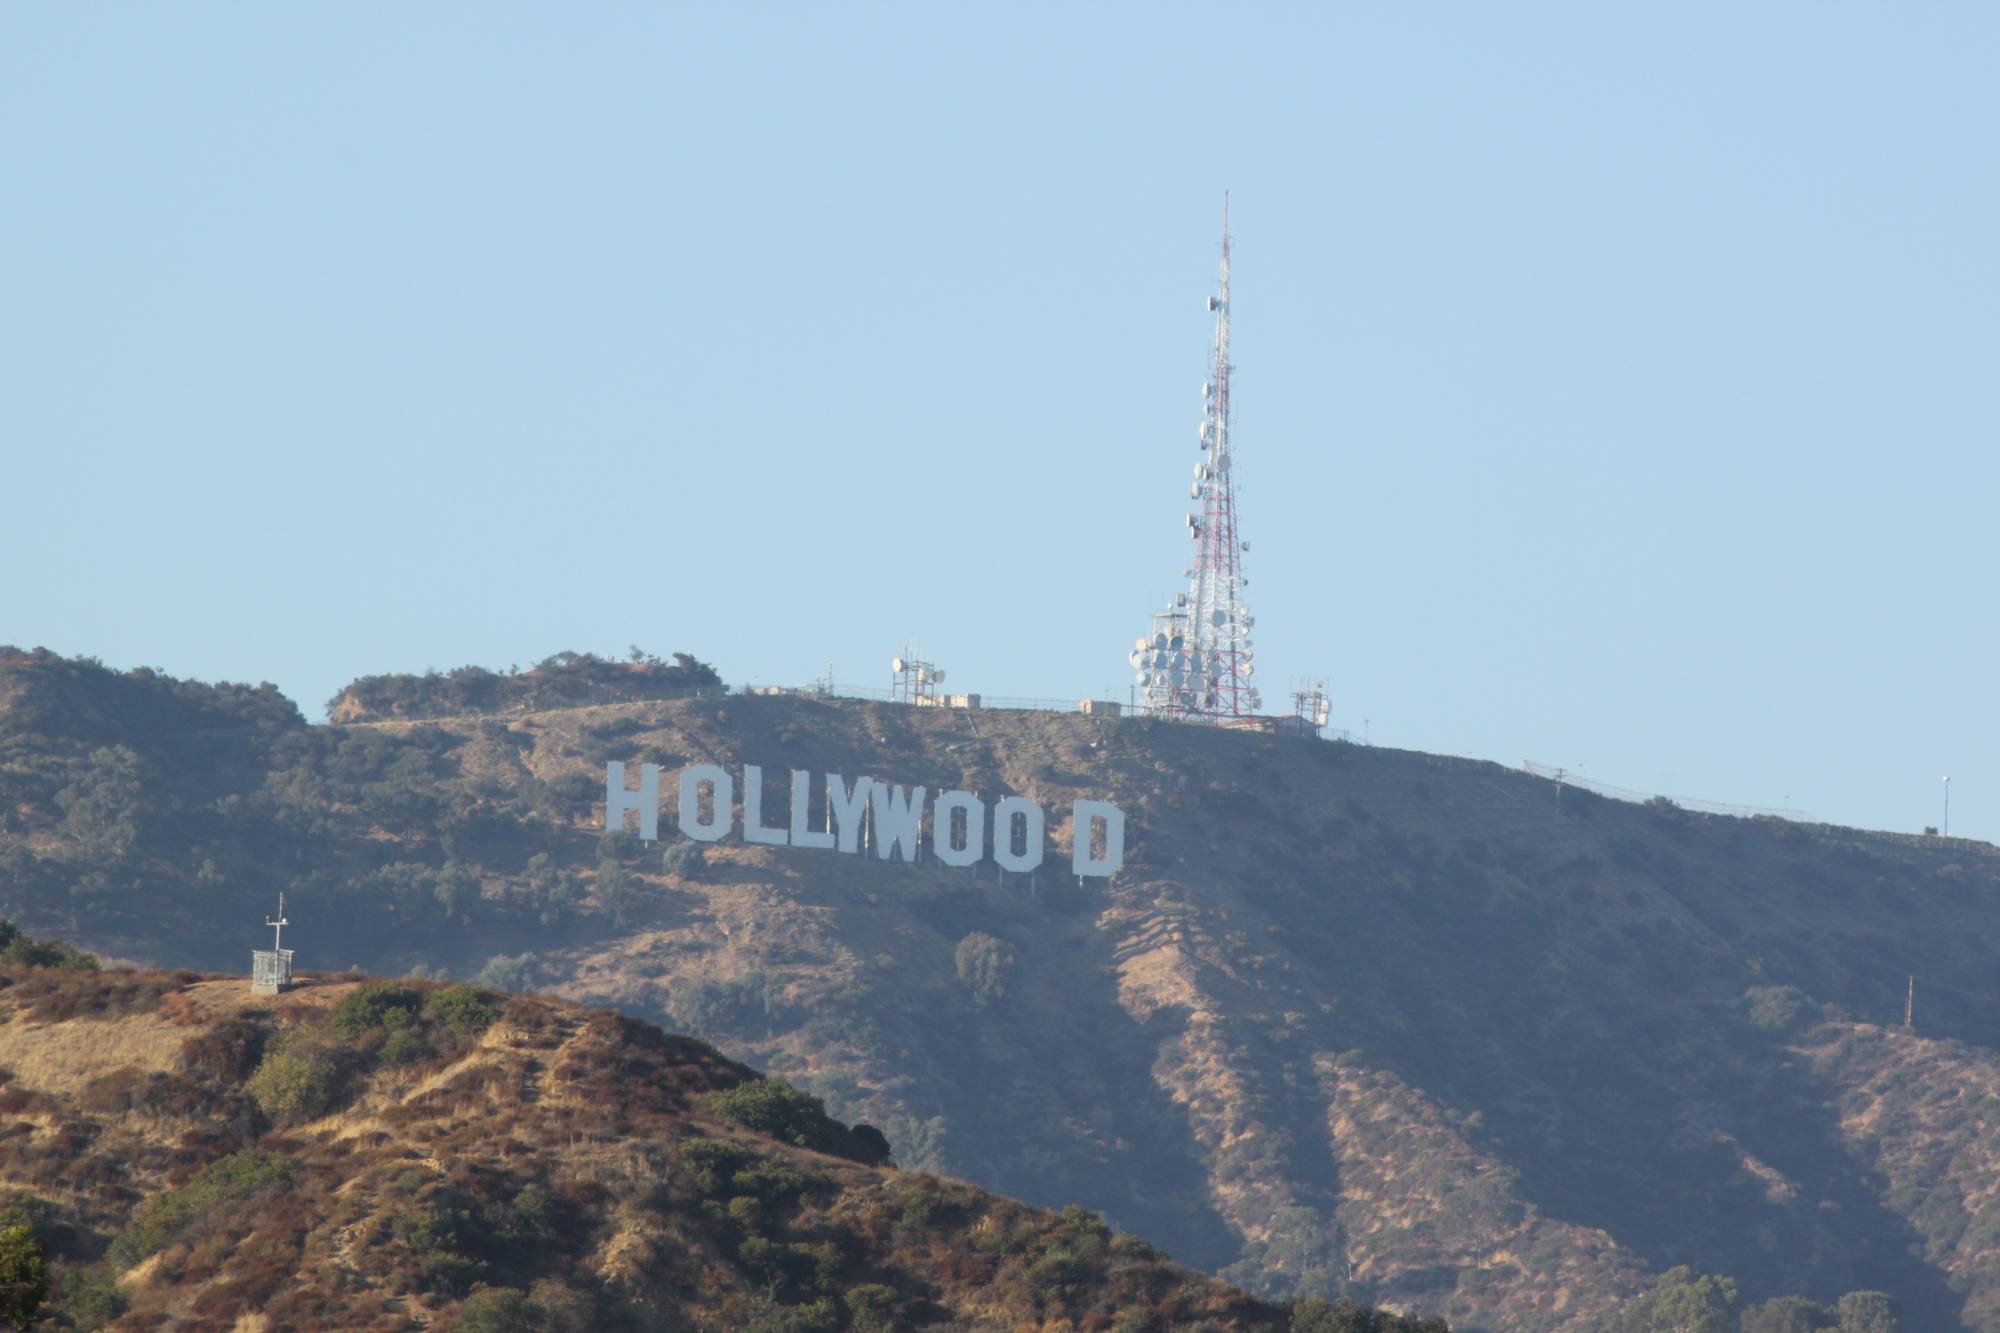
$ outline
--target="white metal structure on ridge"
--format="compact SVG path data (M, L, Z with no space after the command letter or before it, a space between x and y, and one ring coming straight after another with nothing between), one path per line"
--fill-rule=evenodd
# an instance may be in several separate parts
M1152 634L1138 641L1129 656L1145 713L1215 723L1255 715L1263 702L1254 682L1255 663L1251 637L1254 621L1243 593L1242 557L1247 548L1237 531L1235 462L1232 442L1228 201L1225 193L1219 291L1207 303L1217 322L1209 376L1202 386L1203 412L1199 433L1202 461L1196 465L1189 495L1200 507L1185 518L1194 548L1188 591L1177 596L1172 606L1154 615Z

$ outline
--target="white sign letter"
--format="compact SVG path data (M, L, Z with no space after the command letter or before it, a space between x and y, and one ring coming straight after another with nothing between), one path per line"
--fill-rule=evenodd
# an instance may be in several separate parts
M835 845L832 832L811 830L808 826L810 773L802 770L793 770L791 774L790 837L793 846L830 850Z
M634 810L638 811L640 838L649 842L656 840L659 803L659 767L654 764L641 764L641 785L637 791L627 790L625 783L625 765L619 761L607 761L606 828L607 832L622 832L625 827L625 813Z
M910 789L883 783L871 783L870 792L874 818L876 850L879 860L894 860L893 853L899 845L903 850L903 860L914 863L920 843L920 822L925 800L925 788L920 786Z
M948 866L961 867L976 864L984 855L985 803L972 794L964 791L950 791L939 796L933 806L933 840L939 859ZM963 846L958 845L953 832L953 813L960 810L965 811L965 837Z
M1118 807L1108 802L1078 799L1074 804L1072 824L1073 856L1072 872L1080 876L1110 877L1122 867L1124 838L1124 814ZM1094 855L1095 825L1101 818L1104 828L1104 853L1101 858Z
M744 836L746 842L771 845L785 845L788 841L787 830L782 827L772 828L762 825L762 810L763 778L760 766L745 765L743 770Z
M838 851L854 855L859 849L863 818L872 779L866 776L858 777L851 792L847 789L844 778L838 774L827 774L827 799L833 812L837 829Z
M994 859L1003 870L1021 872L1033 871L1044 860L1045 820L1044 812L1038 804L1021 796L1009 796L999 801L994 808ZM1013 821L1017 816L1025 821L1024 850L1018 855L1013 852Z
M733 780L727 771L713 764L696 764L680 773L678 805L680 829L689 837L700 842L718 842L730 832L733 824ZM700 787L704 782L710 787L712 812L710 820L704 822L700 817Z

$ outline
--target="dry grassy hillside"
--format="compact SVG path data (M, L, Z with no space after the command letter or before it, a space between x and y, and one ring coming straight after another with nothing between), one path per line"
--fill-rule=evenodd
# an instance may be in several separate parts
M1080 1209L1043 1214L950 1181L868 1165L870 1135L850 1132L702 1044L600 1011L455 987L312 978L285 996L254 997L239 978L9 968L0 972L0 1225L25 1223L58 1262L47 1327L208 1330L473 1330L758 1329L768 1333L915 1328L1282 1328L1281 1313L1174 1265Z
M1914 1328L1997 1327L1983 1241L1930 1245L1929 1205L1890 1171L1977 1130L1972 1100L1950 1101L1906 1143L1851 1111L1862 1066L1806 1057L1760 1017L1759 999L1785 987L1847 1022L1899 1021L1906 976L1919 974L1919 1032L1982 1054L2000 1046L2000 1005L1990 990L2000 858L1988 847L1609 803L1487 764L1320 742L1081 716L946 712L793 696L598 705L513 717L244 732L241 785L134 816L140 831L112 863L85 800L102 733L72 740L56 707L0 757L0 876L15 868L10 906L43 927L123 956L237 967L272 888L289 885L301 956L318 965L473 972L650 1017L813 1088L838 1115L882 1126L901 1161L1049 1206L1081 1201L1188 1262L1270 1295L1346 1292L1489 1330L1588 1329L1674 1264L1735 1276L1747 1300L1872 1288L1895 1293ZM1053 860L1035 879L726 842L669 870L659 847L601 835L602 764L609 760L766 766L775 810L787 767L1034 798L1051 811ZM1125 872L1081 886L1060 873L1070 799L1114 799L1132 815ZM181 761L170 742L133 739L135 762L164 773Z

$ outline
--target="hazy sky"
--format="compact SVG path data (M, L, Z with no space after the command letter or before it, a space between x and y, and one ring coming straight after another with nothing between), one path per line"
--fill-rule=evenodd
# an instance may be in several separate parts
M1267 696L1305 673L1328 679L1337 723L1396 746L1567 765L1616 784L1910 830L1937 821L1949 772L1954 833L2000 836L1992 579L2000 354L2000 6L1814 2L1749 5L1002 6L6 5L0 34L0 639L209 679L274 680L316 721L336 688L363 672L527 663L560 649L693 651L736 682L886 681L888 657L914 639L964 688L1005 695L1125 694L1125 650L1179 583L1223 189L1233 194L1240 501Z

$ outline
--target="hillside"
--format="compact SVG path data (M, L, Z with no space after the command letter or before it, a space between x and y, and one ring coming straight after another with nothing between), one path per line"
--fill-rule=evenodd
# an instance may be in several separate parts
M1734 1277L1746 1303L1800 1293L1827 1304L1858 1288L1892 1292L1913 1329L2000 1329L1999 1209L1980 1165L2000 1102L1981 1091L2000 1031L1992 985L2000 854L1964 840L1909 839L1604 801L1489 764L1373 748L1085 716L957 712L797 697L717 697L311 729L277 697L18 654L0 666L0 910L114 958L241 971L275 889L285 887L303 966L486 977L648 1017L813 1089L837 1116L881 1126L898 1161L1049 1207L1079 1202L1184 1261L1269 1296L1346 1293L1488 1330L1585 1329L1604 1322L1675 1265ZM724 841L697 859L601 832L605 760L767 767L774 810L785 767L1029 797L1047 807L1060 854L1072 797L1113 799L1131 817L1124 872L1080 885L1052 861L1034 879ZM1909 974L1918 975L1917 1034L1894 1032Z
M46 1327L211 1330L595 1330L738 1329L793 1333L920 1328L1286 1329L1284 1313L1184 1270L1080 1208L1044 1214L948 1180L879 1167L879 1140L828 1121L810 1099L762 1080L703 1045L600 1010L456 987L314 977L286 995L253 997L244 981L178 973L98 973L0 968L0 1228L23 1225L55 1260Z
M337 723L430 719L454 716L515 713L607 703L679 698L722 691L722 682L712 667L680 652L669 663L634 648L626 662L613 662L588 653L557 653L526 671L497 672L478 667L462 667L447 673L373 675L352 682L327 703L328 718Z

